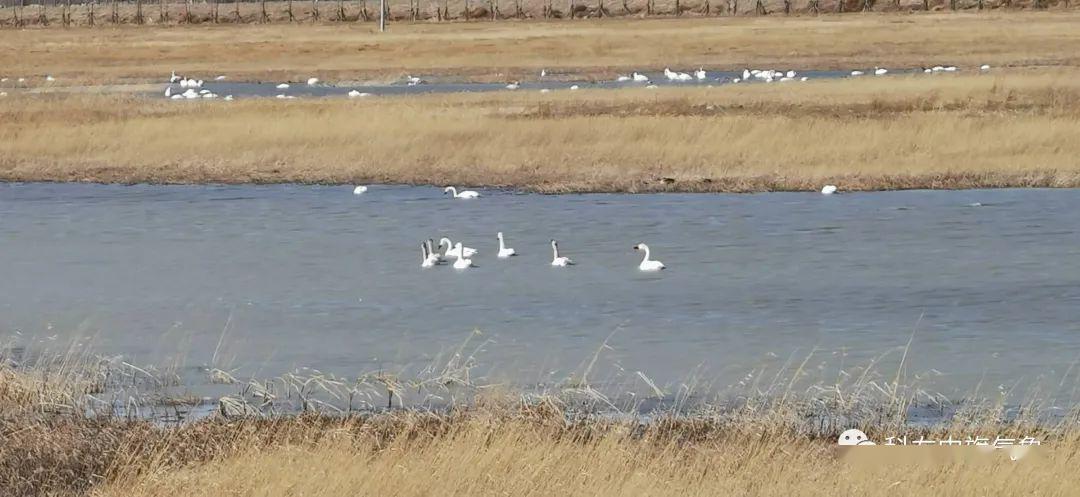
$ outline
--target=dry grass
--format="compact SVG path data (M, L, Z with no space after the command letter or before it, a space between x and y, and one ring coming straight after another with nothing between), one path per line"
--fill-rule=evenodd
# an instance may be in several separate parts
M0 29L0 76L30 77L35 84L48 73L58 78L57 84L162 81L171 70L208 77L223 73L234 79L303 80L315 75L326 81L398 78L407 73L446 75L501 81L534 78L541 68L577 76L610 78L617 72L672 67L740 68L744 66L813 69L868 67L915 67L928 64L995 65L1080 65L1080 14L1072 11L929 14L884 14L781 18L611 19L568 22L424 23L394 25L388 34L375 33L370 24L304 25L197 26L162 28L128 26L102 29Z
M823 182L836 182L844 189L943 188L1023 186L1080 187L1080 97L1080 85L1071 73L1059 73L939 77L922 76L688 89L442 95L362 100L253 100L229 102L178 102L109 96L10 97L0 112L0 179L127 182L286 182L455 184L527 188L547 192L590 191L742 191L815 189Z

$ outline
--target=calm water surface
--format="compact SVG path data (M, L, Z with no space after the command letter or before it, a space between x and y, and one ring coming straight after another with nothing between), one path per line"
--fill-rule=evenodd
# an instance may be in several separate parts
M182 364L190 368L215 361L246 373L275 375L303 365L350 376L370 370L416 371L457 347L475 329L483 332L477 375L526 386L568 376L608 341L594 374L632 376L637 370L668 386L693 377L723 388L762 366L778 367L793 356L796 365L816 348L807 368L821 379L834 378L837 370L879 359L886 376L894 374L899 352L915 328L909 371L934 390L959 396L979 385L1008 388L1036 383L1059 385L1080 354L1080 196L1073 190L920 191L834 195L783 193L748 195L538 195L488 191L474 201L451 200L435 187L376 187L358 197L347 187L279 186L117 186L66 184L4 184L0 188L0 335L15 343L45 348L80 341L136 364ZM419 240L446 235L479 249L474 270L420 269ZM643 240L669 268L658 274L640 274L632 245ZM579 264L569 268L549 267L551 237ZM501 230L521 255L510 260L497 260L495 233Z

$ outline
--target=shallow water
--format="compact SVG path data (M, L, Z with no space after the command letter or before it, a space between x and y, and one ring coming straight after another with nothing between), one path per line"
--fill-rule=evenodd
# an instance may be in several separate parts
M347 187L293 186L120 186L77 184L0 184L0 335L19 345L59 348L74 342L92 342L96 351L139 364L180 364L197 384L196 366L213 363L247 374L275 375L303 365L347 376L374 370L417 371L453 350L476 328L484 333L466 351L488 339L476 356L483 379L527 386L565 378L589 361L607 339L590 379L621 378L633 383L636 370L669 387L692 377L701 380L700 388L722 389L767 365L772 373L789 360L793 370L816 348L804 369L809 383L832 383L839 369L850 370L885 354L874 366L891 382L903 347L916 329L905 379L958 398L980 386L984 396L1014 387L1076 387L1076 371L1069 368L1080 356L1080 233L1080 197L1075 190L916 191L825 196L812 193L596 195L548 196L491 191L474 201L451 200L435 187L375 187L358 197ZM418 241L447 235L481 251L472 270L420 269ZM657 274L639 273L633 244L646 241L669 269ZM549 267L551 237L579 264L569 268ZM495 232L501 230L521 255L510 260L497 260Z

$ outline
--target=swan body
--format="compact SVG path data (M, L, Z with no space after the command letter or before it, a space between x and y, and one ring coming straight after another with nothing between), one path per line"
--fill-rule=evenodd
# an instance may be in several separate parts
M983 64L985 65L980 66L980 70L985 71L987 71L991 69L991 66L987 64Z
M795 77L797 73L793 70L789 70L786 74L786 77L790 78L794 78Z
M698 70L694 72L694 77L698 80L705 80L707 77L707 73L700 66Z
M621 75L616 78L617 83L618 82L626 82L631 80L631 76Z
M671 81L675 81L678 77L677 73L674 72L669 69L671 68L665 68L664 70L664 74L667 79Z
M943 68L943 71L948 72L955 72L959 69L957 67L953 66L947 66Z
M638 82L647 82L649 79L646 75L635 72L632 75L632 77L633 81Z
M289 84L285 83L281 83L276 86L276 89L287 89L291 86Z
M888 70L884 68L875 68L874 74L878 76L879 76L887 74Z
M188 88L182 95L184 98L188 99L192 99L199 98L200 94L193 89L192 88Z
M509 90L516 90L520 88L520 84L516 81L509 84L507 84L505 88Z
M456 188L457 187L449 186L444 189L444 193L452 193L454 198L467 199L473 199L479 197L480 195L477 191L467 190L458 192Z
M499 250L497 256L500 258L507 258L517 255L515 249L511 248L505 246L504 237L502 232L497 232L497 238L499 242Z
M443 256L434 250L434 240L429 238L426 242L428 254L435 259L436 263L441 263L445 262Z
M233 96L234 95L226 95L224 98L225 101L231 101L234 99Z
M458 258L453 265L454 269L460 270L469 268L473 266L472 260L465 258Z
M224 75L220 75L214 78L217 81L222 81L226 79L226 76Z
M838 188L834 185L826 185L821 189L821 194L826 195L830 195L836 192Z
M742 80L748 80L752 75L750 71L751 70L745 69L744 70L742 74Z
M865 73L862 71L854 70L856 71L851 71L850 75L853 76L861 76Z
M353 191L354 196L355 195L360 195L367 192L368 188L367 186L359 185L361 186L356 186Z
M407 85L409 86L413 86L423 84L424 82L421 78L412 76L407 76L406 81L407 79Z
M552 239L551 242L551 246L553 250L553 259L550 265L557 267L563 267L575 264L572 260L567 257L559 255L558 245L556 240Z
M636 250L640 250L644 251L644 257L639 266L640 271L655 271L664 269L665 267L662 262L655 260L651 260L650 256L651 256L650 248L644 243L640 243L632 247Z
M473 248L465 247L463 245L460 241L455 244L455 248L460 255L461 258L466 258L471 257L477 254L477 250Z
M314 77L312 77L307 80L307 85L312 86L313 86L319 83L319 79Z
M167 87L164 94L165 97L171 97L172 95L171 86L169 87Z
M742 80L741 79L736 77L730 82L734 83L738 83Z

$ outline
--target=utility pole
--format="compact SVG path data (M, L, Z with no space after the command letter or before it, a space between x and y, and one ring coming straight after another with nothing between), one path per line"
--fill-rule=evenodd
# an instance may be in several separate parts
M386 6L385 4L386 0L380 0L380 5L379 28L379 32L385 32L386 24L385 16L386 14Z

